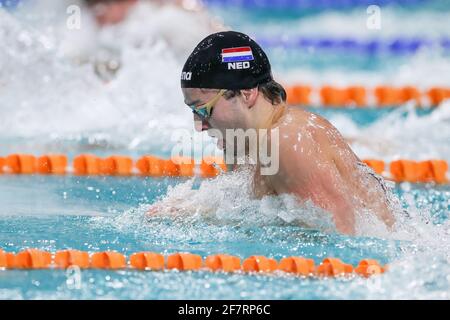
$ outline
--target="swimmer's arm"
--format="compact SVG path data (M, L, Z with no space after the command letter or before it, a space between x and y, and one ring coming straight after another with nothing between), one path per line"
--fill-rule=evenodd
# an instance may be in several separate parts
M162 199L149 206L146 215L147 217L158 216L188 216L196 214L206 215L213 211L213 207L199 199L199 190L193 190L190 184L185 183L177 186Z

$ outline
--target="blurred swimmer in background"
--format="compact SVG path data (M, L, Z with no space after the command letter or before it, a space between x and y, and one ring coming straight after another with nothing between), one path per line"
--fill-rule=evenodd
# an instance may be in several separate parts
M59 55L78 64L92 63L96 74L107 83L114 78L123 63L122 58L123 51L131 47L137 48L152 45L156 46L162 43L170 48L170 52L182 65L183 59L194 45L209 33L224 30L222 22L209 14L199 1L157 0L42 0L20 2L13 14L34 30L52 38L50 39L57 47ZM67 28L67 20L80 19L78 28ZM184 27L189 24L189 28Z
M221 23L210 16L198 1L165 0L83 0L94 16L98 29L109 28L122 23L128 24L129 27L121 31L121 36L132 40L136 46L153 38L164 41L177 55L184 56L196 41L207 33L213 31L219 31L224 29ZM100 77L106 81L110 80L120 67L120 48L103 46L96 54L95 71ZM143 33L139 34L133 30L142 29ZM190 24L190 28L184 28L185 24ZM173 21L183 21L183 23L173 23ZM151 18L146 12L152 12ZM131 32L125 35L123 33Z

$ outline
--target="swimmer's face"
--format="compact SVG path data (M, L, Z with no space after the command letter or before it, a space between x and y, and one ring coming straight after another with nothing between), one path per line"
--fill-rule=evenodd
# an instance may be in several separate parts
M206 118L202 118L194 113L193 118L195 125L195 129L198 131L203 131L208 130L208 134L213 137L219 138L218 147L222 149L224 148L226 133L226 129L241 129L245 128L245 105L242 104L239 96L228 99L224 96L221 96L214 105L210 117ZM213 89L183 88L182 90L186 105L191 106L193 105L200 106L212 100L218 94L220 90ZM211 129L219 130L223 139L220 139Z

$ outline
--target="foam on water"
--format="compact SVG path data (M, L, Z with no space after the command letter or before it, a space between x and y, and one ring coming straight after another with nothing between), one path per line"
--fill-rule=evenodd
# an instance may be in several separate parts
M289 196L255 199L250 195L249 172L242 171L221 176L216 179L205 181L196 190L193 179L177 185L153 205L144 205L114 217L99 217L91 218L92 227L107 228L126 233L133 232L143 239L148 239L152 247L159 246L169 253L176 249L204 254L230 251L225 244L234 241L253 242L250 254L258 253L257 243L266 248L275 247L267 252L277 258L280 254L307 255L308 241L314 241L313 248L326 237L337 248L369 248L375 252L377 247L383 252L383 259L389 260L389 270L386 274L368 279L327 280L314 284L317 297L333 299L347 297L358 299L403 299L407 298L424 299L449 299L450 224L447 219L438 223L432 213L432 208L418 205L422 200L415 198L412 192L405 192L402 199L408 210L408 218L401 209L396 212L397 223L391 231L369 215L361 215L357 225L357 237L344 237L337 235L328 214L310 204L299 205L294 198ZM277 291L271 286L272 298L298 297L298 287ZM157 214L147 215L148 210L157 208ZM288 227L302 225L301 231ZM217 280L213 277L209 279L213 287ZM213 238L215 242L211 247L207 245ZM221 293L226 295L228 289L222 288ZM341 251L335 251L337 255L343 257ZM309 232L309 228L321 230ZM315 260L321 253L315 252ZM235 275L226 281L234 281ZM270 277L266 281L274 285ZM444 210L449 205L444 203ZM447 199L450 191L446 191Z
M208 33L214 31L206 17L190 14L174 8L157 8L149 4L140 3L124 24L108 27L98 31L88 23L82 25L82 29L73 31L76 39L83 38L99 43L100 48L92 52L92 43L86 44L83 51L82 44L72 38L71 30L64 29L65 13L57 10L53 19L38 19L46 14L47 6L33 7L33 11L14 16L0 9L0 40L5 48L0 54L0 77L2 100L0 107L0 132L3 137L19 137L32 138L39 137L44 141L49 139L81 139L85 137L99 137L112 147L117 145L133 148L145 141L147 149L161 148L164 141L170 140L170 132L176 128L190 128L192 119L189 110L183 107L183 101L179 87L179 71L183 60L194 45ZM95 73L94 69L101 61L103 50L122 66L114 79L105 84ZM69 52L72 42L78 44L76 52ZM173 19L179 20L178 30L173 28ZM154 138L154 132L158 132L158 142ZM191 28L183 28L183 24L189 24ZM152 33L148 30L162 30Z
M336 228L330 214L316 206L310 201L300 204L296 198L290 195L272 196L265 196L260 199L255 198L252 192L252 184L253 170L249 168L239 170L220 175L216 178L204 180L197 187L195 178L168 187L167 193L161 196L151 205L146 204L129 212L125 212L113 219L115 226L121 228L131 225L139 225L163 218L178 221L189 221L188 224L198 221L221 225L264 226L268 225L283 226L289 225L300 226L306 229L314 229L326 233L337 233ZM409 212L406 216L399 198L393 194L392 185L386 183L389 200L397 222L390 230L370 212L359 212L357 216L357 225L356 234L360 236L368 236L401 240L428 239L432 241L435 237L434 228L446 228L447 221L436 224L436 220L433 216L432 208L424 206L417 208L417 200L413 196L409 196L408 189L402 197L403 202Z
M329 64L322 70L305 63L300 64L295 68L287 68L287 70L276 70L280 80L286 83L299 83L310 84L316 87L326 85L347 86L356 84L371 87L379 85L406 86L410 85L415 86L421 90L426 90L433 86L447 86L450 81L450 60L447 54L438 50L424 49L407 58L402 58L394 57L387 55L379 57L375 56L367 58L373 60L380 59L384 63L378 68L352 68L351 65L335 64ZM357 61L357 56L349 55L351 59ZM311 52L310 55L317 55L317 52Z
M259 226L273 224L277 225L289 223L327 231L335 231L334 226L327 213L315 207L312 203L308 202L301 207L293 197L287 195L281 196L266 196L261 199L255 199L251 192L252 182L252 172L249 168L241 171L224 174L215 179L203 181L198 189L192 189L193 180L180 184L169 190L166 196L154 208L157 215L181 217L185 216L198 217L213 222Z
M236 10L218 11L230 25L247 29L251 33L255 35L260 34L271 35L277 37L281 35L287 37L300 34L334 37L353 37L361 39L378 38L390 39L401 36L415 38L425 37L437 39L449 32L447 23L448 15L448 10L406 10L400 7L388 6L381 7L381 29L367 29L368 14L364 5L351 10L328 10L317 14L301 15L302 11L295 17L290 18L285 15L275 15L271 12L261 12L258 20L251 10ZM401 30L398 29L401 20Z

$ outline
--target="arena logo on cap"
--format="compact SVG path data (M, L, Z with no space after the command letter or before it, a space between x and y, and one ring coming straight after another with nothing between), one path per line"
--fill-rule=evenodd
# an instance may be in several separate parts
M182 72L181 76L181 80L185 80L190 81L192 76L192 72Z
M249 61L254 60L252 51L250 47L246 46L247 47L224 48L221 53L222 57L222 63L228 63L228 69L246 69L250 67Z

